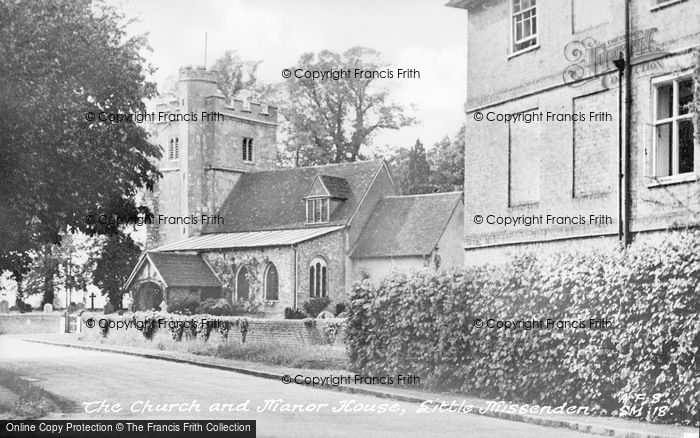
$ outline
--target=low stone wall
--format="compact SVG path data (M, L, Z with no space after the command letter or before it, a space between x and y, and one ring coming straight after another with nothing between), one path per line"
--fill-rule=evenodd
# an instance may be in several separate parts
M32 313L0 314L0 334L19 334L42 333L59 333L61 329L61 321L62 315L60 312L42 313Z
M260 340L277 340L302 343L300 344L322 345L330 343L328 337L323 327L324 322L333 320L282 320L260 319L249 319L249 324L247 336L247 341L254 342ZM342 335L336 338L335 344L342 343Z
M342 326L343 319L308 319L300 320L268 319L203 315L182 316L176 315L170 315L166 313L149 315L159 318L167 319L172 318L193 320L198 323L204 319L212 322L241 320L245 319L248 323L248 327L246 335L246 342L251 343L269 341L279 341L302 345L329 345L333 336L329 324L338 328L333 344L342 346L344 336ZM143 321L147 313L140 312L120 316L86 312L82 316L82 326L81 331L91 336L98 337L101 330L99 326L101 319L120 320L129 320L135 317L137 321ZM241 339L240 328L238 326L231 328L229 339ZM170 336L163 333L169 329L165 328L157 331L156 338ZM85 322L89 318L94 319L93 328L88 328ZM211 339L216 341L219 337L215 328L212 332ZM136 329L128 329L138 337L143 336Z

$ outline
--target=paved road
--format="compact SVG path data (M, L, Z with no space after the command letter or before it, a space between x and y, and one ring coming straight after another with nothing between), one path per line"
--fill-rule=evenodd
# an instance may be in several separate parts
M355 406L371 407L395 402L373 397L308 388L231 372L138 357L29 343L12 336L0 336L0 367L18 370L24 376L35 379L47 390L76 401L80 409L77 413L56 415L51 418L95 419L256 419L259 437L411 437L557 437L568 438L593 436L563 429L555 429L464 413L418 414L419 404L398 402L399 413L346 412L331 412L349 401ZM238 405L247 401L248 412L208 412L216 403ZM174 404L177 409L201 409L189 412L142 412L148 402L152 406ZM308 406L326 404L315 412L280 412L283 404ZM89 405L85 402L102 402L110 406L120 403L121 412L86 412L86 407L97 409L100 403ZM265 406L268 400L279 400L277 411L256 412L257 408Z

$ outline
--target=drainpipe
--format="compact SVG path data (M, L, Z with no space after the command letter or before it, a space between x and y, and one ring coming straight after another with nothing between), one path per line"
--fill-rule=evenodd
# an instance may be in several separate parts
M624 206L624 198L623 194L624 188L623 184L624 170L624 163L623 116L623 83L626 64L625 58L623 52L621 51L618 58L613 62L618 71L618 213L618 240L621 246L624 246Z
M298 253L296 245L293 245L292 247L294 251L294 289L293 293L294 293L293 307L296 311L297 309L297 305L298 299L297 295L298 285Z
M631 241L630 230L631 206L631 198L630 194L631 184L631 171L631 139L632 97L632 54L630 37L631 33L630 0L625 0L625 56L626 60L625 103L625 117L624 172L624 211L623 234L623 248L627 247Z

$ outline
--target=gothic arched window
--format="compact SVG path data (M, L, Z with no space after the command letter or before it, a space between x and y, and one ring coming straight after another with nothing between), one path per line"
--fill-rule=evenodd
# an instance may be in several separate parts
M249 277L250 275L249 271L247 267L244 266L239 269L236 279L236 296L238 300L246 300L249 298L250 288L250 281Z
M266 269L265 278L265 300L275 301L279 300L279 283L278 272L274 264L270 263Z
M309 269L309 289L310 297L328 297L328 270L326 261L318 256L312 260Z

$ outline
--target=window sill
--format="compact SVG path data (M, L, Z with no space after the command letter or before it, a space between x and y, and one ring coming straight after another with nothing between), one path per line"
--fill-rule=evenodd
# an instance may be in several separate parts
M509 208L514 209L529 209L534 208L539 206L540 202L538 201L529 201L525 202L515 203L509 205Z
M534 45L518 51L510 54L507 58L509 60L513 58L517 57L523 54L539 49L540 47L539 43L538 43Z
M698 175L694 173L687 173L685 174L675 175L666 177L658 178L653 178L653 181L651 183L647 184L647 188L652 188L671 185L694 182L698 181Z
M679 3L685 2L687 0L675 0L664 3L652 5L650 9L650 11L655 12L670 6L675 5Z

